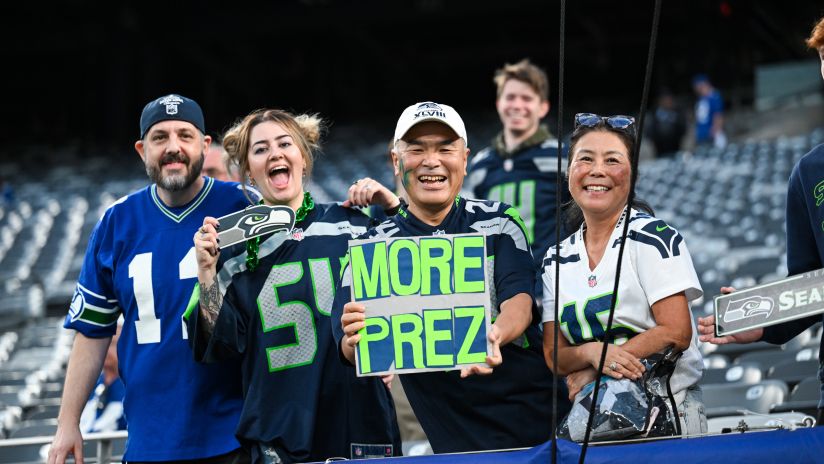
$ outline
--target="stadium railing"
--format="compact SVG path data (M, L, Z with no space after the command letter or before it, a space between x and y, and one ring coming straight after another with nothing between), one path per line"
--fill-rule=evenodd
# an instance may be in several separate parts
M48 454L48 445L53 441L53 435L0 440L0 463L15 463L19 464L28 463L38 463L45 462ZM84 435L84 462L88 463L107 464L114 462L120 462L123 449L122 445L127 437L127 431L119 431L115 432L95 433Z

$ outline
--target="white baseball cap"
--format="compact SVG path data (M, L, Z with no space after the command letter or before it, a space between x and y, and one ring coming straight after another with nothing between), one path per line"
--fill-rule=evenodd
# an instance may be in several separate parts
M468 140L464 123L455 109L450 106L444 104L440 104L429 101L427 102L419 102L406 108L401 115L396 126L394 140L396 142L401 139L412 127L421 122L432 121L440 122L450 127L459 137L463 139L468 147Z

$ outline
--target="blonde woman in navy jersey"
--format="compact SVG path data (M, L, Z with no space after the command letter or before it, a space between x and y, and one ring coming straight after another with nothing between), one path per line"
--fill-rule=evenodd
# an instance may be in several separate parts
M577 114L571 142L568 184L574 203L570 211L570 230L578 230L561 243L559 256L555 254L555 247L550 247L543 262L544 303L543 308L545 361L557 375L566 375L571 400L586 385L595 380L603 343L610 343L603 373L617 379L638 379L645 369L638 359L663 351L668 345L683 352L670 381L685 436L707 432L700 389L696 386L701 377L703 366L688 302L701 296L702 292L688 251L681 235L666 223L653 217L650 208L641 202L634 202L628 219L624 215L635 172L631 171L634 152L634 120L626 116L603 117L589 113ZM603 340L615 281L618 251L625 220L630 220L628 238L621 265L620 282L610 340ZM559 307L561 336L558 341L557 365L553 364L555 285L555 268L560 265Z
M251 113L225 135L223 143L232 160L239 165L242 175L258 190L265 204L289 206L296 212L295 228L291 234L278 233L221 251L217 242L218 221L207 217L194 239L197 254L200 295L187 312L190 338L197 360L210 362L239 356L243 374L244 404L237 432L238 439L250 452L254 463L322 461L334 457L392 456L400 454L400 442L391 396L380 378L359 379L340 363L331 333L329 315L349 238L366 231L370 219L359 211L336 203L317 204L305 187L305 179L310 177L320 134L320 120L315 116L295 115L279 110L261 110ZM375 203L388 209L400 205L397 197L375 181L365 181L350 189L346 205Z

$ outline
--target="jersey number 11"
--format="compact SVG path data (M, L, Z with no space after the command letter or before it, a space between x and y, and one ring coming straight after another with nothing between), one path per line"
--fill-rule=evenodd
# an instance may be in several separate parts
M138 312L135 324L138 344L160 343L161 339L161 320L157 318L155 311L155 304L152 280L152 252L135 255L128 267L129 276L133 281L133 289ZM197 268L195 250L192 246L179 264L179 280L188 279L197 277ZM187 338L186 327L182 326L183 338Z

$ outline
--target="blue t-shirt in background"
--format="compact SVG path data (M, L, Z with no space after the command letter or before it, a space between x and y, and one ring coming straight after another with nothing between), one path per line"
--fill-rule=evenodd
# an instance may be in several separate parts
M695 108L695 135L696 143L707 143L712 141L713 137L711 133L711 129L715 118L723 112L723 101L720 92L714 90L707 96L702 96L697 102Z

